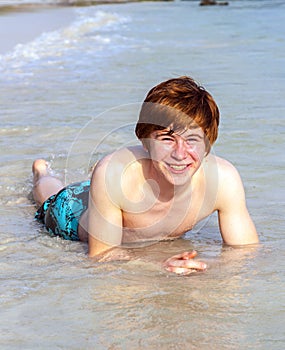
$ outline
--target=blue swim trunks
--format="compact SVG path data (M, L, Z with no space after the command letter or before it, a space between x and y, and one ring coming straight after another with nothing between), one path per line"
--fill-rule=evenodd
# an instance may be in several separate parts
M61 190L57 194L50 197L45 201L35 214L36 219L44 224L49 233L53 236L58 236L64 239L79 241L78 232L79 219L87 208L88 204L90 184L90 180L86 181L80 182L69 185Z

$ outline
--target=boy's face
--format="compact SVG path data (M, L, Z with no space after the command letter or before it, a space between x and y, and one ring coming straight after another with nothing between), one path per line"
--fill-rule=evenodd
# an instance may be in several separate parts
M153 166L158 176L162 176L170 183L174 185L183 185L188 182L201 165L203 159L206 154L205 135L203 131L200 127L188 129L182 131L172 132L169 128L162 130L158 130L151 133L148 143L148 149L150 157L153 161Z

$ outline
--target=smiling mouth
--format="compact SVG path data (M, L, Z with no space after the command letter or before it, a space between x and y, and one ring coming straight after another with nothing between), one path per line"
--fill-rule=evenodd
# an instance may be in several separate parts
M178 165L172 164L168 164L169 167L175 171L179 171L179 172L183 171L188 168L189 164Z

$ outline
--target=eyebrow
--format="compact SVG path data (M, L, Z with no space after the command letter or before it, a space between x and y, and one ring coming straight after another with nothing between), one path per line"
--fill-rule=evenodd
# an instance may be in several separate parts
M158 132L157 130L157 135L160 135L158 136L163 135L173 135L175 133L174 130L159 130Z
M202 136L198 134L194 133L189 135L188 135L185 137L186 139L190 137L194 137L193 136L200 138L198 139L203 139L203 136ZM182 135L181 137L183 137Z
M169 130L162 130L157 132L156 137L163 136L163 135L167 135L172 136L176 134L176 135L180 136L185 139L187 139L194 136L202 140L203 138L204 137L196 133L195 132L190 134L185 137L175 132L175 131L171 129Z

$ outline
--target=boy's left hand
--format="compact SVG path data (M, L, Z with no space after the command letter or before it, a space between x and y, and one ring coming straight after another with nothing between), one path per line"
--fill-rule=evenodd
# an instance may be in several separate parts
M175 255L167 259L163 264L163 265L167 271L173 272L177 274L183 275L187 275L197 271L197 270L202 271L204 271L207 267L206 263L192 260L197 256L197 252L194 250L190 252L185 252L181 254Z

